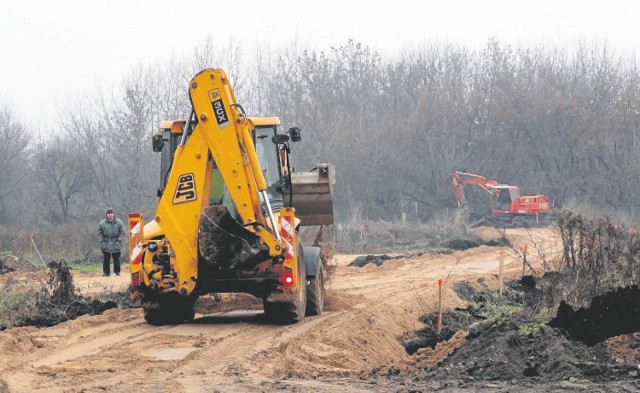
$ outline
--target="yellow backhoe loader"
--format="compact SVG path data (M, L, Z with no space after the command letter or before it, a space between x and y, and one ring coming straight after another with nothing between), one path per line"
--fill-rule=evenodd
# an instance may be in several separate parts
M161 123L161 132L153 137L153 150L161 153L161 184L158 190L159 201L154 219L145 225L141 214L129 214L129 238L131 281L135 294L141 297L145 318L151 324L171 324L193 319L195 300L205 293L245 292L263 299L264 311L268 318L275 323L296 323L306 315L322 314L325 290L324 282L325 274L318 247L302 246L297 235L300 225L327 225L333 223L332 191L335 177L332 164L321 164L312 172L294 173L289 162L290 144L301 140L301 131L294 127L286 133L278 133L279 118L246 117L243 107L238 104L226 74L221 69L206 69L195 76L188 85L192 107L190 115L185 119Z

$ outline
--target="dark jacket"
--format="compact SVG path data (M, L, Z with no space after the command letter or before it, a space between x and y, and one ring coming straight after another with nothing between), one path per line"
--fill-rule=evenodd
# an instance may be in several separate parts
M122 243L126 235L126 231L123 222L115 217L114 221L110 222L104 219L99 223L98 233L101 249L103 252L114 253L121 253Z

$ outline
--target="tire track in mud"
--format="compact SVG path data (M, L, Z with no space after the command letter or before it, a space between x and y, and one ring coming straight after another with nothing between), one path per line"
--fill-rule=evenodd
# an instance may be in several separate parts
M154 327L137 319L133 321L118 323L106 321L99 325L92 324L86 328L74 329L75 325L81 325L82 321L70 321L69 330L73 332L64 337L59 337L56 341L55 346L49 345L26 356L17 373L8 374L5 379L12 391L52 391L59 384L53 380L68 381L68 386L85 386L89 388L95 387L93 383L96 378L96 374L112 374L124 368L119 364L117 354L121 352L120 347L124 344L146 340L162 334L170 327ZM119 313L126 315L133 310L126 310ZM42 356L43 349L48 355Z
M267 354L279 353L283 343L295 341L304 333L336 314L331 312L319 317L308 318L297 324L284 326L272 325L267 324L261 312L247 319L241 318L241 324L247 324L238 330L238 324L231 322L214 335L218 336L208 338L209 342L203 348L188 355L176 371L189 375L197 374L206 375L209 382L215 380L219 384L223 384L230 378L241 380L247 379L264 381L274 378L273 371L273 364L262 362ZM193 389L200 390L205 387L188 376L177 379L187 392ZM216 324L224 322L228 315L223 314L208 316L202 319L208 322ZM226 335L220 336L221 332Z
M139 321L131 323L124 323L97 328L87 329L90 331L83 330L81 335L79 332L73 335L63 344L65 348L39 360L32 363L32 367L48 366L52 366L60 363L69 362L79 358L88 357L101 352L106 348L123 342L127 340L137 339L150 331L154 331L154 327ZM96 336L100 336L100 339L89 339Z

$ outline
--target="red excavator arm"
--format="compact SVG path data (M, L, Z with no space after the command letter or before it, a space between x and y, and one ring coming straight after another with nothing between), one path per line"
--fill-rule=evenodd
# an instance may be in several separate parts
M456 171L452 177L452 185L455 192L459 207L464 209L465 201L463 190L463 184L471 184L476 185L493 195L495 195L494 187L500 184L495 180L478 175L469 173L460 172Z

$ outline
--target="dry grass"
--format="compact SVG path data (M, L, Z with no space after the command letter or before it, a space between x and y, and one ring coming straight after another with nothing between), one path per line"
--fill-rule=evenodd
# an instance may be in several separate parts
M37 298L40 289L23 284L17 284L9 282L0 290L2 294L0 297L0 331L12 327L25 325L35 314L37 310Z
M356 208L349 219L336 225L336 247L338 251L346 253L371 253L398 252L412 250L423 250L428 247L438 246L444 241L456 238L466 238L470 236L471 232L465 211L456 209L442 212L426 223L408 221L404 223L400 222L391 222L380 220L374 221L363 219Z
M39 258L36 249L40 252L45 262L63 258L74 263L99 260L101 255L96 237L97 223L94 225L86 223L71 223L60 226L28 229L20 227L6 227L0 226L0 250L10 250L13 255L19 256L22 260L27 261L32 265L42 267L42 263ZM30 240L30 233L33 241Z

